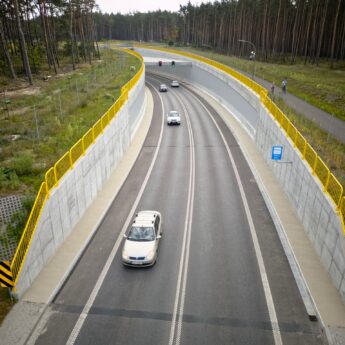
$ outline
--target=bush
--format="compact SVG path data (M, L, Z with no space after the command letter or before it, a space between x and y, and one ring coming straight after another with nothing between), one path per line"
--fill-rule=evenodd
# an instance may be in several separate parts
M0 190L3 189L15 190L19 188L20 184L19 178L18 177L16 173L13 169L4 168L0 168Z
M7 225L7 229L9 236L15 240L18 243L20 239L24 229L27 219L28 215L26 211L21 211L14 213L11 218L11 222Z
M23 210L17 212L13 214L11 218L11 222L7 225L7 229L9 236L19 242L20 239L25 227L26 223L34 202L35 198L33 195L28 195L22 200Z
M25 152L19 154L15 156L12 163L12 167L15 171L18 176L22 176L24 175L31 174L33 169L34 160L30 153Z

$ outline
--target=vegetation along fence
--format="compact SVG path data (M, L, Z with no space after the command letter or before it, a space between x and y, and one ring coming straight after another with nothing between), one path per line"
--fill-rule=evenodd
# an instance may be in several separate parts
M298 149L301 154L303 159L308 163L312 171L312 174L316 176L322 184L324 192L328 195L334 203L341 219L342 223L342 228L345 236L345 198L343 188L341 184L307 141L291 122L288 118L270 98L266 89L249 78L234 70L227 66L220 63L201 56L196 55L191 53L164 48L149 47L151 49L159 50L181 55L204 62L225 72L238 80L250 88L260 96L260 100L266 107L277 121L286 134L292 141L295 148ZM148 48L144 46L142 48Z
M10 267L15 286L24 262L40 217L42 210L51 190L56 187L61 179L73 166L78 159L83 156L86 150L90 147L105 128L116 115L128 98L128 92L137 82L143 73L144 67L142 62L141 67L134 77L121 88L121 95L117 100L108 110L84 135L77 143L56 162L54 166L47 171L45 175L45 179L41 185L28 219ZM129 53L137 57L143 62L142 57L137 53L131 50L125 50Z

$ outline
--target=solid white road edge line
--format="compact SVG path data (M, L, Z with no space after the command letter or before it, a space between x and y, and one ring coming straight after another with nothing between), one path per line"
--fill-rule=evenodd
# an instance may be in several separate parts
M226 142L225 138L218 125L209 111L205 106L194 94L187 90L200 104L207 112L214 123L221 136L228 153L230 160L234 170L235 175L239 188L243 204L245 209L246 215L250 229L251 234L258 263L261 279L264 290L267 305L274 339L275 345L281 345L283 344L281 336L277 317L270 287L264 263L258 239L247 199L244 190L238 170L230 149Z
M118 250L122 240L125 232L128 227L145 189L157 158L158 153L161 143L163 134L164 124L164 118L162 118L161 130L159 139L152 162L146 175L143 183L131 210L121 231L114 246L94 287L89 298L82 311L65 345L73 345L76 340L92 306L103 283ZM160 95L159 95L163 111L163 115L165 112L163 103Z

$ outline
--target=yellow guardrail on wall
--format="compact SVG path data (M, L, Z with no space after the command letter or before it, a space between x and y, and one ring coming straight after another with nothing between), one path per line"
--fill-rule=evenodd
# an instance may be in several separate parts
M302 158L308 162L312 172L319 180L323 187L324 192L329 196L334 203L341 219L343 232L345 236L345 199L343 187L327 166L312 147L303 136L296 128L289 119L269 97L266 89L249 78L234 70L227 66L220 63L198 55L190 53L172 49L147 46L140 46L143 48L167 52L180 55L206 63L223 71L235 78L247 86L260 96L261 104L262 102L277 121L286 134L291 140L295 148L297 148L301 154Z
M121 90L121 95L111 107L107 111L85 134L77 143L56 162L54 166L47 171L45 175L45 180L41 185L28 219L10 267L12 274L15 286L26 257L31 242L39 221L42 210L46 201L49 196L50 190L58 185L59 181L68 171L72 169L74 164L80 157L84 155L86 151L104 130L117 113L128 98L128 92L137 82L143 73L144 67L141 55L129 49L125 49L126 52L139 58L142 63L141 67L134 77L127 82Z
M331 198L340 212L343 219L345 214L341 209L341 204L344 203L343 187L320 157L302 135L293 125L286 115L284 115L274 102L266 94L261 96L261 101L267 108L280 125L292 142L302 155L302 158L306 160L311 168L312 172L320 181L325 191ZM290 132L289 128L294 128L294 130ZM278 117L274 115L279 114Z

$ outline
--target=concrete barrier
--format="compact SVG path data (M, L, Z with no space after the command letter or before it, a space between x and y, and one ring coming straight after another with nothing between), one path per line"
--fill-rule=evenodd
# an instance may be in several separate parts
M20 298L30 286L46 264L52 257L71 232L73 228L81 218L104 185L126 152L139 125L145 110L145 73L143 73L139 81L129 92L128 100L120 110L116 116L105 129L103 134L98 137L95 143L91 145L83 157L78 160L72 170L67 173L52 192L44 207L35 233L23 265L16 287L16 295Z
M335 206L331 199L324 193L322 185L316 177L312 175L310 167L305 160L303 160L298 150L295 149L291 140L286 137L276 121L269 115L267 110L264 106L260 106L260 116L256 132L255 142L270 167L281 184L311 241L323 265L330 275L334 285L336 287L345 303L345 240L342 228L341 220L338 214ZM273 145L279 145L283 147L283 156L281 163L271 160L271 151Z
M151 63L146 70L162 74L170 78L197 85L211 95L230 111L246 130L259 149L282 186L312 243L323 265L330 275L335 286L345 304L345 240L339 215L333 202L324 192L322 187L318 180L312 173L310 168L276 122L261 103L259 97L251 90L227 74L205 63L179 55L139 48L138 50L145 58L147 53L150 58L158 57L167 61L172 60L183 60L192 62L192 66L175 64L175 67L165 63L160 67ZM277 163L271 160L272 145L283 145L283 163Z

